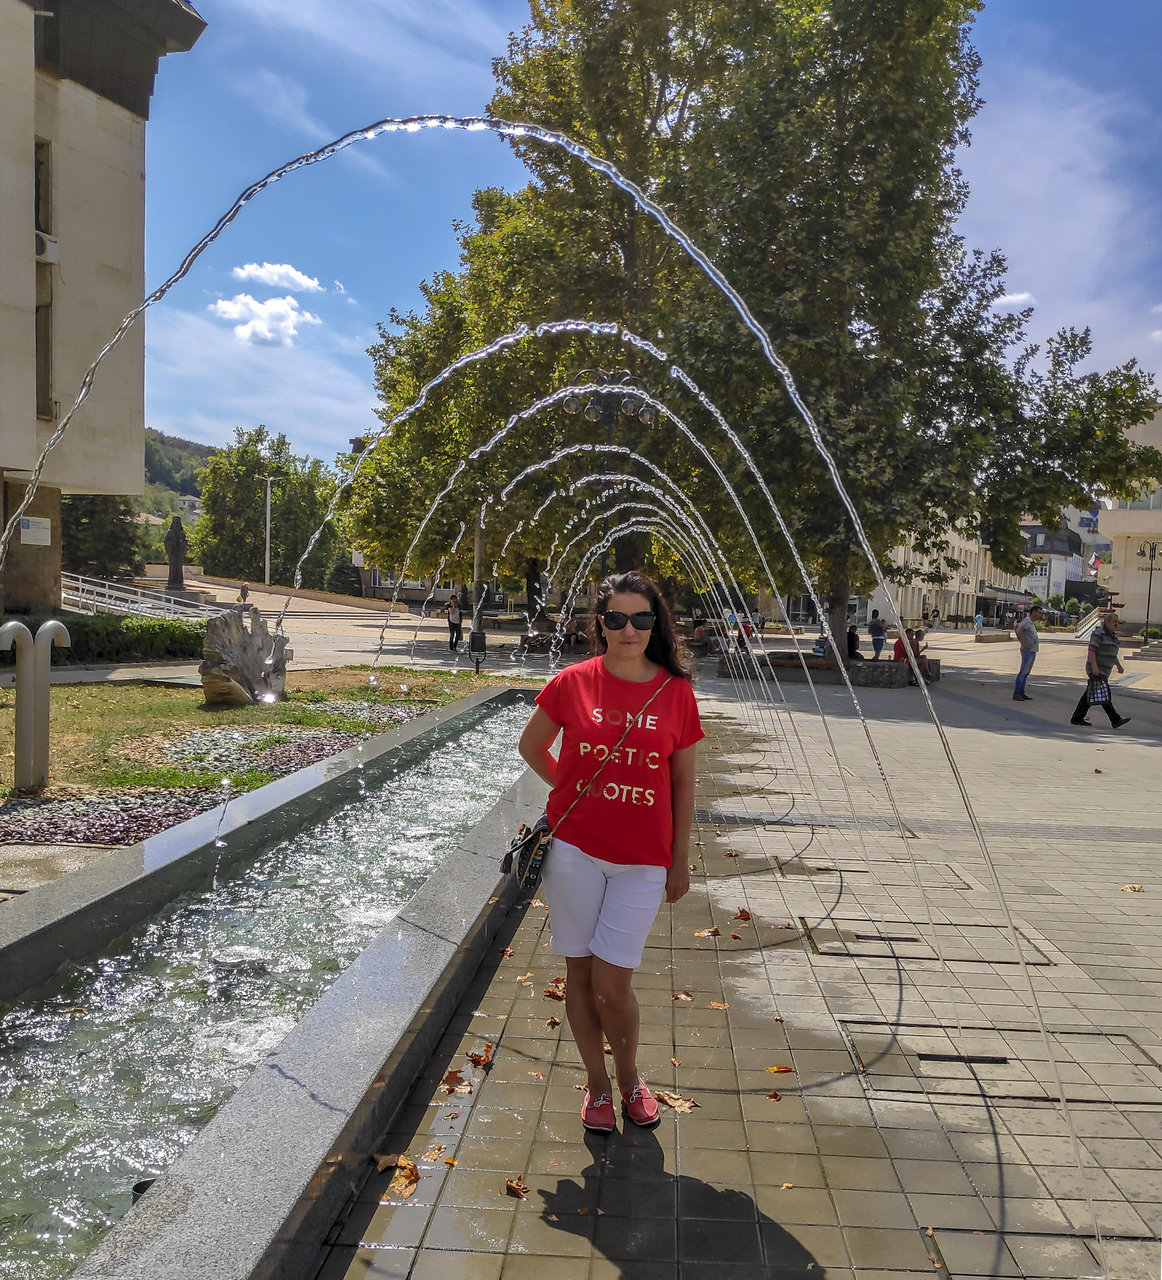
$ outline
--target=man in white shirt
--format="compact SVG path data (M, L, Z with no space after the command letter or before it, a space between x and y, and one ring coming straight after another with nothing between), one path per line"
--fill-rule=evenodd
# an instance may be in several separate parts
M1016 678L1013 696L1013 700L1020 701L1032 700L1025 692L1026 680L1035 660L1039 643L1039 636L1035 624L1044 616L1041 606L1033 606L1025 617L1016 627L1016 634L1021 650L1019 671Z

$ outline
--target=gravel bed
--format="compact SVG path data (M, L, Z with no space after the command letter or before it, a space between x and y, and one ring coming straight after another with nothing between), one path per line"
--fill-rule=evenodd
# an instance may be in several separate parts
M331 700L327 702L302 704L313 710L350 716L367 722L364 731L282 725L198 729L169 740L147 739L140 743L134 757L136 763L162 763L223 776L258 769L280 777L326 759L391 726L424 714L430 707L392 707L374 703ZM0 842L39 844L131 844L184 821L220 803L226 791L220 785L207 787L158 787L103 789L46 797L13 798L0 805Z

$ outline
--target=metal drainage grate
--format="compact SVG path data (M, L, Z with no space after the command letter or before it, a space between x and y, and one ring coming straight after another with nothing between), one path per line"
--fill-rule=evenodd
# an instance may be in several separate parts
M1033 1028L966 1027L959 1033L941 1026L841 1018L856 1065L872 1090L908 1095L934 1095L1056 1103L1057 1090L1041 1033ZM1056 1032L1050 1035L1052 1050L1069 1101L1141 1106L1162 1104L1162 1071L1158 1062L1129 1036L1120 1033Z
M1018 964L1008 929L993 925L936 923L934 935L930 925L907 920L886 920L832 917L813 925L801 916L800 920L813 951L818 955L858 958L890 958L906 960L943 960L964 963ZM1034 965L1049 965L1054 962L1022 932L1018 930L1026 963Z
M779 870L783 876L811 876L840 875L845 876L871 874L884 887L916 889L916 876L910 863L885 860L834 859L831 865L812 865L786 860L779 862ZM971 891L974 886L960 876L950 865L918 861L916 865L921 888Z

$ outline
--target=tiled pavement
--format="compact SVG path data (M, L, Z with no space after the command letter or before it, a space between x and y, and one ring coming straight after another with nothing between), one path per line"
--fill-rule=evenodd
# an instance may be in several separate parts
M660 914L636 983L642 1006L642 1067L651 1083L699 1103L688 1115L667 1109L657 1131L585 1136L577 1118L583 1074L558 1004L543 992L564 967L549 950L545 908L537 901L517 907L491 961L466 993L440 1051L381 1147L416 1159L421 1176L411 1197L391 1193L392 1170L369 1176L320 1257L319 1278L634 1280L943 1276L1145 1280L1158 1275L1162 1195L1162 922L1152 741L1015 736L985 707L950 733L1021 939L1027 974L1013 950L1005 914L930 727L875 690L864 696L905 830L901 834L859 724L842 711L829 715L830 741L803 689L786 693L801 715L749 708L723 684L707 679L699 688L710 736L700 764L698 868L689 897ZM1030 1008L1030 981L1048 1026L1049 1050ZM1059 1076L1079 1147L1055 1104ZM472 1092L445 1092L448 1071L460 1071ZM528 1198L507 1196L505 1181L521 1175ZM467 1060L493 1044L487 1072Z

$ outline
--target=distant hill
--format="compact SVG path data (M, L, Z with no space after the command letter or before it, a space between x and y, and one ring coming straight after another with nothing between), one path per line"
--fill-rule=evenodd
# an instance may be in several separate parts
M147 427L145 433L145 478L147 485L155 485L182 495L201 496L195 473L218 450L214 447L181 439Z

